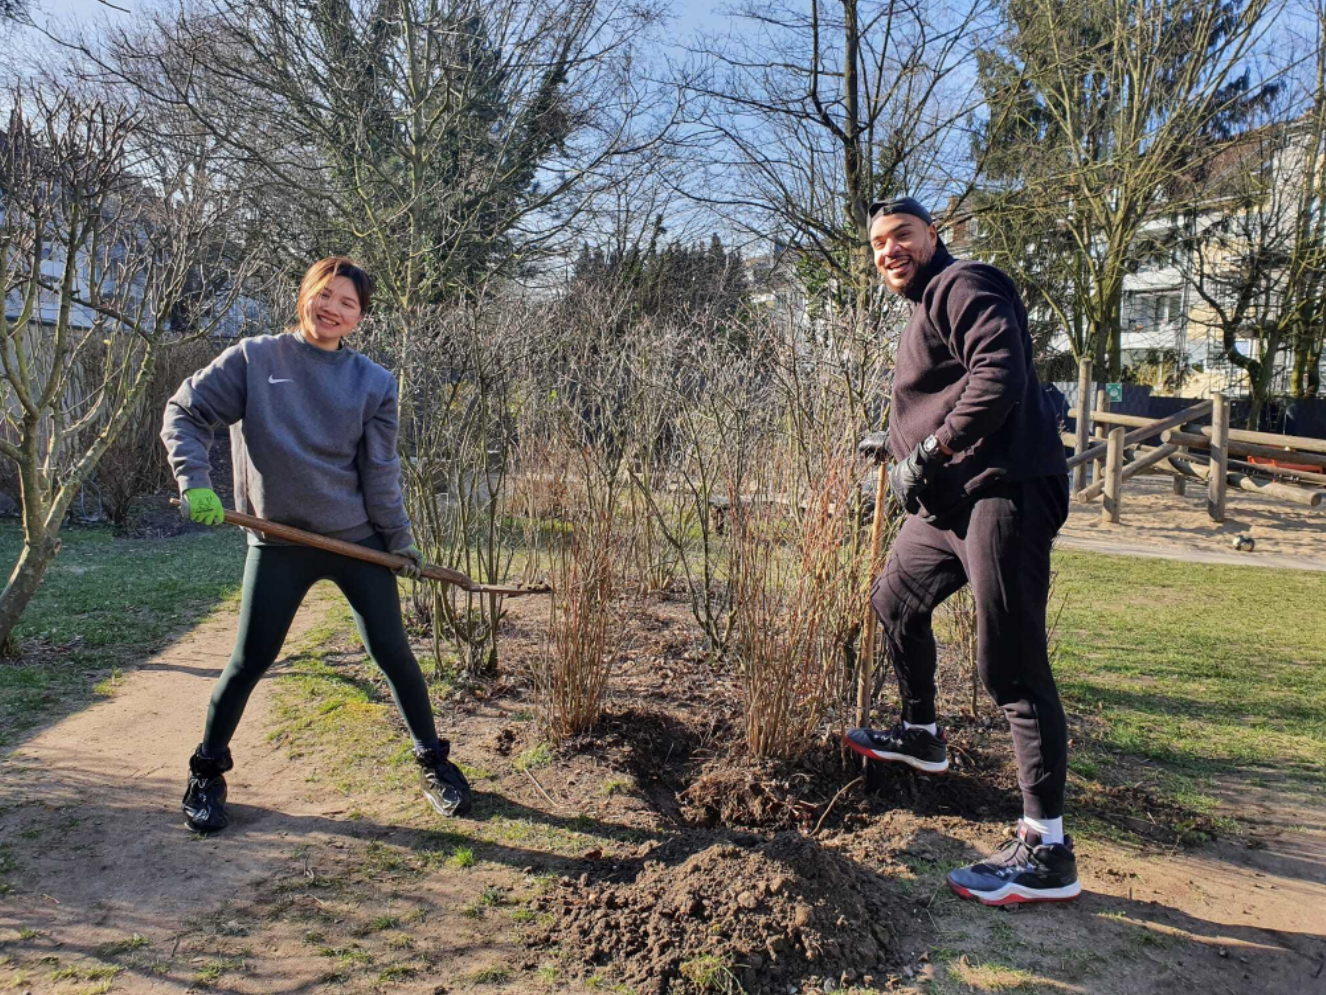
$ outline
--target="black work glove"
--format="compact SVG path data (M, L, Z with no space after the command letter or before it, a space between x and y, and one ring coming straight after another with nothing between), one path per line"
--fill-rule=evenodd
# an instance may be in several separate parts
M890 486L896 498L910 515L920 512L920 498L933 479L938 468L948 461L949 456L940 449L933 435L916 446L908 457L894 464L889 473Z
M889 435L888 430L869 433L863 437L858 444L857 451L860 456L872 459L877 463L884 463L889 458Z

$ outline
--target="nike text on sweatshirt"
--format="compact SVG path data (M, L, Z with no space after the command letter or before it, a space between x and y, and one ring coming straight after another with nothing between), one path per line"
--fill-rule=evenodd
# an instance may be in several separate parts
M389 371L348 347L328 352L311 345L295 332L245 339L227 349L208 366L186 379L166 405L161 436L181 490L212 486L208 457L215 424L230 424L236 508L242 512L344 540L359 541L379 532L389 550L401 549L414 541L402 498L397 444L397 386ZM250 543L273 542L251 533Z

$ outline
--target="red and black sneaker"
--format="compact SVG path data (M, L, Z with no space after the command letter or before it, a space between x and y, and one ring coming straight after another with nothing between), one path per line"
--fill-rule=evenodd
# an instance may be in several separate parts
M951 889L961 897L978 901L985 905L1000 906L1018 903L1067 901L1076 898L1081 892L1072 840L1068 835L1063 843L1043 844L1040 836L1020 821L1016 835L1003 844L989 859L951 871L947 877Z
M849 729L844 736L844 742L851 749L869 759L887 762L900 762L927 773L943 773L949 766L946 742L942 729L937 736L922 728L908 728L900 721L886 731L861 728Z

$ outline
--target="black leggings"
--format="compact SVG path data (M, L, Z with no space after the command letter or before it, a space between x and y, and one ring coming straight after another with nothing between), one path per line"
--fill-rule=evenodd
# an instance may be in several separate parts
M903 719L916 725L935 722L936 647L931 625L933 610L969 581L976 607L978 675L1010 723L1026 816L1055 819L1063 814L1067 753L1066 721L1048 659L1045 627L1052 542L1068 513L1068 478L1057 476L995 486L938 528L914 516L906 519L884 570L873 586L871 601L881 621L900 686Z
M213 689L202 747L206 753L215 755L227 747L237 727L253 688L278 656L297 610L313 583L326 579L336 584L348 599L364 646L383 673L414 740L427 747L436 743L437 737L427 687L403 629L396 578L390 569L304 546L249 546L245 568L237 641L229 663ZM381 551L385 546L376 535L359 544Z

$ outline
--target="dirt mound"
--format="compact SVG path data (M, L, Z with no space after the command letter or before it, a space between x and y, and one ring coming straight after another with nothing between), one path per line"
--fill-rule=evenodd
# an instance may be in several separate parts
M554 914L553 925L530 940L535 945L560 943L566 956L587 975L607 967L642 995L678 995L686 992L743 990L750 995L779 992L823 978L853 981L879 972L894 945L893 901L883 880L836 852L796 833L783 833L763 841L753 838L747 846L721 842L692 853L681 838L645 854L630 881L564 879L540 900L543 911Z
M678 796L683 817L690 823L703 826L756 827L771 829L811 828L819 808L800 798L790 782L756 769L722 766L707 771Z

